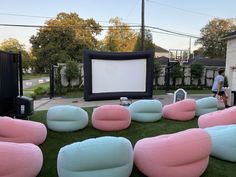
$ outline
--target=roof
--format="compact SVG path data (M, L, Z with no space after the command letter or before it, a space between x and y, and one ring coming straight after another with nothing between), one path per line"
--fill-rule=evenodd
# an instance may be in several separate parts
M168 63L169 58L167 57L159 57L154 59L158 60L161 65L167 65Z
M226 60L222 58L223 59L217 58L207 58L201 57L203 58L199 58L189 59L189 62L184 65L190 65L196 63L200 63L204 65L205 66L221 67L225 67ZM168 63L169 58L167 57L159 57L154 59L158 60L161 65L167 65Z
M227 40L236 38L236 31L233 32L228 34L222 39L226 39Z
M169 51L157 45L156 44L154 50L155 48L155 52L164 53L169 53Z
M197 59L191 59L189 60L189 64L200 63L204 65L204 66L208 66L221 67L225 67L226 59L220 58L201 58Z

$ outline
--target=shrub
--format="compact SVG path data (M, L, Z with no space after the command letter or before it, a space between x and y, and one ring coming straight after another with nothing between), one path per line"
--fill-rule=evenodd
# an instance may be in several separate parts
M162 71L162 67L159 61L155 60L154 61L154 70L153 72L155 83L156 88L158 84L158 78L159 78Z
M177 65L172 66L171 71L171 76L173 80L173 84L175 87L176 84L176 80L177 78L181 78L183 74L182 68L179 64L175 64Z
M78 78L79 76L79 70L78 63L76 61L70 60L66 62L66 66L65 75L68 81L69 85L70 88L71 85L71 81Z
M40 87L38 87L35 89L34 90L35 95L43 95L47 93L47 89L39 86Z
M228 87L229 86L228 83L228 79L225 75L224 78L224 87Z
M204 67L203 64L199 63L195 63L191 65L191 72L190 70L191 74L191 75L193 79L197 79L198 81L198 85L201 85L201 78L203 74Z

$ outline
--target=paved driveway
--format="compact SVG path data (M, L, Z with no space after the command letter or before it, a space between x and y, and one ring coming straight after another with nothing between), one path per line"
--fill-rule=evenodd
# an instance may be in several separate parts
M30 88L42 83L49 82L50 81L49 77L41 77L43 78L39 78L28 80L23 80L23 89Z
M34 101L34 110L36 111L43 110L47 110L51 107L58 105L70 105L82 107L96 107L107 104L120 104L120 100L111 100L93 101L84 101L84 99L82 98L72 98L68 99L64 98L54 98L52 99L46 98L43 99ZM161 101L163 105L165 105L173 103L173 95L155 95L154 94L153 99L157 99ZM211 96L211 94L190 94L189 93L188 98L196 99L195 100L209 96ZM137 100L132 100L133 102Z

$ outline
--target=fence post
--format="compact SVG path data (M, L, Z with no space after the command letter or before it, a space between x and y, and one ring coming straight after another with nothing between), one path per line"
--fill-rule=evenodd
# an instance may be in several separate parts
M53 65L51 65L50 70L50 98L51 100L54 96L54 69Z
M165 85L166 89L165 89L167 93L170 89L170 63L168 59L167 67L165 71L165 79L166 77L165 81L166 81Z
M182 85L185 86L185 66L183 66L182 69L182 74L183 72L182 79Z
M23 96L23 81L22 74L23 76L22 65L22 56L20 51L18 54L19 69L19 77L20 83L19 81L20 87L20 96Z
M207 87L207 74L208 70L209 69L205 68L205 72L204 81L204 86Z

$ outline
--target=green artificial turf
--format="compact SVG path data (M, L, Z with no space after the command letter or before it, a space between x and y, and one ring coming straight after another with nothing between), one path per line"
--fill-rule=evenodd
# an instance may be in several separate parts
M93 128L90 120L88 125L85 129L74 132L66 133L60 133L48 130L48 134L46 140L40 147L43 153L44 159L43 167L38 177L57 177L57 156L60 148L64 146L75 142L82 141L89 138L94 138L104 136L116 136L125 137L130 140L133 145L134 146L137 141L143 138L148 137L156 136L164 134L173 133L191 128L197 127L197 118L190 121L184 122L180 122L163 119L157 122L153 123L144 123L132 122L129 128L125 130L121 131L113 132L105 132L97 130ZM232 177L236 176L235 172L236 170L236 164L224 161L211 157L209 161L208 167L202 177ZM29 118L32 120L41 122L46 125L46 111L40 111L33 113L35 114ZM130 177L146 177L142 173L137 170L135 166ZM92 108L84 108L89 113L89 117L91 117Z

